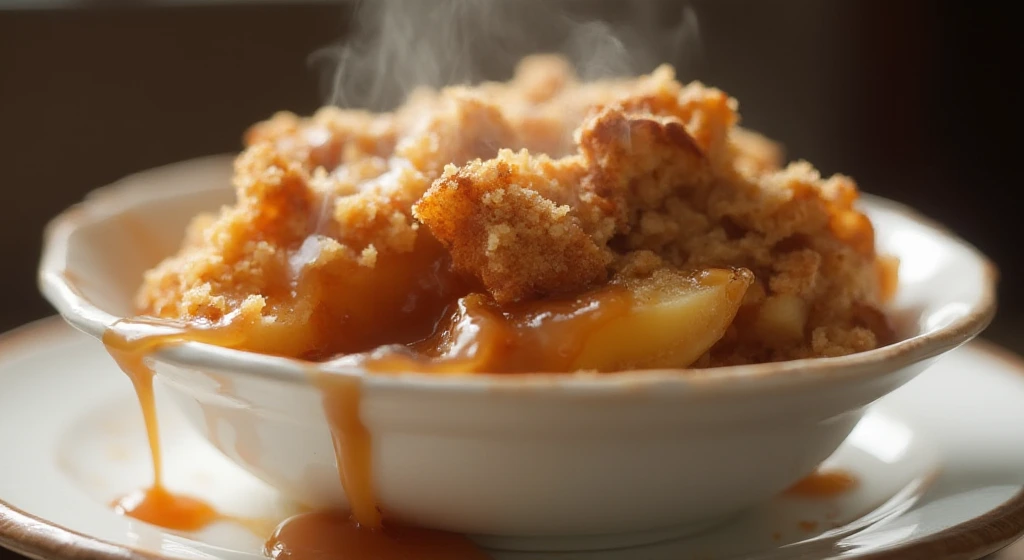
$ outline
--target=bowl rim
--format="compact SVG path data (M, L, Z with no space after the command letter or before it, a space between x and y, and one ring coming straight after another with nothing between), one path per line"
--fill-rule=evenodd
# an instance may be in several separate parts
M312 372L363 378L363 384L421 390L504 390L559 389L596 394L638 388L724 393L762 389L766 386L785 386L823 383L852 378L875 378L946 353L979 335L996 315L998 269L990 259L946 227L902 203L861 192L864 203L893 212L926 228L944 244L962 247L983 270L982 293L978 303L961 316L934 331L917 335L881 348L840 357L817 358L701 369L654 369L599 373L536 373L508 374L480 373L445 375L417 372L373 374L353 368L330 367L324 364L193 342L167 346L153 352L150 359L180 367L306 384ZM83 200L60 213L47 224L43 236L43 250L38 271L38 284L42 293L68 323L100 340L108 327L123 317L113 315L88 301L65 272L70 236L84 224L100 222L140 202L215 190L207 185L183 185L168 192L148 185L159 175L172 175L187 170L220 169L235 157L232 153L195 158L139 172L88 193Z

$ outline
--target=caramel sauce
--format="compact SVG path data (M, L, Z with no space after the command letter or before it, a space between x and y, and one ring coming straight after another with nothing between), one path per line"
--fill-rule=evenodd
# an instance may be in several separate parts
M899 279L899 258L889 255L883 255L878 257L877 265L878 269L878 278L880 289L880 297L883 302L888 302L893 299L898 289Z
M450 305L473 290L472 282L451 270L450 258L438 242L428 235L419 235L413 250L408 253L379 255L373 268L353 264L334 268L300 270L280 297L270 297L279 307L269 312L279 317L290 317L293 308L314 304L315 310L308 317L309 324L289 325L286 332L276 332L274 338L303 338L289 347L306 349L298 353L281 353L313 361L323 361L333 356L365 352L390 344L408 344L429 337ZM248 341L249 349L265 353L266 340Z
M444 373L567 372L591 368L585 351L598 331L632 312L636 304L651 296L639 286L612 284L576 296L501 305L479 292L457 297L465 287L439 267L408 294L403 313L397 315L409 323L393 333L392 342L400 342L430 323L432 331L405 344L394 344L359 354L350 354L338 359L376 372L421 371ZM444 532L402 526L386 522L384 513L379 509L373 477L373 447L370 433L361 418L362 385L360 378L311 370L309 379L319 390L332 438L340 481L350 505L350 512L322 511L293 516L279 525L264 547L269 557L308 560L324 558L372 559L407 558L469 560L488 557L465 537ZM199 499L174 495L164 487L152 373L145 360L148 354L165 346L192 341L242 349L251 343L251 325L228 318L217 324L183 324L151 319L138 319L117 323L103 336L107 349L132 381L143 413L152 457L154 478L152 486L121 499L114 505L118 512L165 528L193 531L226 517ZM345 329L355 328L374 302L351 298L367 309L352 307L345 310ZM363 338L350 344L371 342L395 316L377 317ZM237 433L236 453L253 464L244 448L259 444L251 437ZM208 409L204 414L216 442L217 425L225 411ZM694 275L688 282L717 282L730 280L731 274ZM305 277L304 289L328 289L323 278ZM230 392L230 380L220 379L217 392ZM328 325L316 325L315 329L330 330ZM407 283L409 275L396 275Z
M429 337L408 345L391 345L372 352L345 356L339 360L377 372L418 371L449 373L480 371L503 373L538 371L572 371L586 341L595 330L630 311L634 302L625 287L611 286L572 298L499 306L482 294L471 294L452 303ZM471 560L489 557L462 535L387 524L378 508L372 471L372 440L360 417L361 387L360 379L311 370L310 378L320 390L333 441L341 482L352 512L318 512L294 516L280 525L265 545L264 553L271 557L304 560L339 558L353 559L428 559Z
M131 380L142 411L152 461L153 481L151 486L123 497L113 504L116 512L152 524L174 530L191 531L197 530L225 517L218 513L215 508L196 498L175 495L164 486L161 448L153 385L154 373L144 360L149 353L165 345L190 341L196 341L228 346L238 345L244 334L240 327L229 325L188 326L164 321L144 319L117 322L104 333L103 341L108 352Z
M855 475L842 470L819 470L802 479L788 489L786 494L805 497L833 497L847 492L857 487L859 482Z
M357 378L311 371L310 378L321 391L324 409L331 432L341 484L349 501L351 513L332 511L315 512L298 515L282 522L265 544L264 553L274 559L310 560L344 559L349 560L432 560L475 560L490 557L462 535L385 523L378 508L372 472L372 444L370 434L360 418L361 384Z
M372 475L372 447L369 433L360 418L361 386L358 380L338 375L324 375L314 371L312 379L321 391L324 411L330 430L341 483L349 502L354 522L360 527L370 530L376 530L382 527L381 513L378 509Z
M811 521L803 520L798 522L798 526L802 531L807 532L814 532L819 527L819 523L816 521Z
M154 483L151 487L136 491L116 501L113 505L115 512L158 526L173 530L184 531L194 531L199 530L214 522L226 518L213 507L200 499L171 493L162 485Z
M351 507L351 514L338 512L316 512L295 516L280 524L266 543L265 551L269 557L308 560L342 558L354 560L424 559L468 560L485 559L489 557L463 536L444 532L385 524L377 505L372 476L372 448L370 435L360 418L361 389L358 380L341 376L315 374L312 379L322 393L324 409L330 426L340 478ZM117 513L172 530L195 531L221 520L230 520L259 531L260 522L224 515L201 499L174 494L164 487L161 450L153 384L154 372L146 363L146 355L167 345L195 341L231 347L244 343L245 327L228 322L212 325L185 325L153 319L135 319L119 322L107 330L103 338L107 350L132 382L143 414L153 467L152 485L119 499L112 504ZM218 391L229 391L229 380L222 380ZM207 422L216 420L207 413ZM244 457L245 450L239 449L238 454Z
M359 524L354 518L342 513L330 512L316 512L297 516L290 519L277 528L265 545L264 553L272 559L309 560L485 560L490 557L466 538L456 534L390 525L381 529L369 529Z
M406 346L390 345L368 353L350 355L337 359L338 363L357 366L376 372L394 372L413 371L443 374L478 372L499 373L566 372L575 370L583 347L593 333L614 319L624 316L632 309L632 299L628 291L621 286L611 286L572 298L536 301L500 306L482 294L471 294L453 303L430 337Z

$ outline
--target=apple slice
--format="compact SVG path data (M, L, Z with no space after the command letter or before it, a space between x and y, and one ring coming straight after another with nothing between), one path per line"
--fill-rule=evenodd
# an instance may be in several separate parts
M358 364L378 372L418 371L439 374L568 372L584 370L609 371L648 368L683 368L692 364L724 335L735 316L754 277L747 269L709 269L697 271L661 270L646 278L620 281L573 297L499 305L486 294L474 293L459 299L438 324L433 336L408 346L387 346L370 353L344 356L337 363Z
M754 275L746 269L709 269L697 271L661 270L646 278L621 281L569 298L552 299L500 306L484 294L472 294L460 299L446 320L441 322L434 336L415 346L421 369L438 372L484 372L497 373L530 372L568 372L582 370L612 371L642 368L680 368L689 366L723 336L736 314Z
M753 274L745 269L709 269L697 272L659 271L650 278L628 282L625 286L631 300L628 312L608 320L588 334L570 369L608 371L650 368L680 368L689 366L715 344L722 337L733 320L753 279Z

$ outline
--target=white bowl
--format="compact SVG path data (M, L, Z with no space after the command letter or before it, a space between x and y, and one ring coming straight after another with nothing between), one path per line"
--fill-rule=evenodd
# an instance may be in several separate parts
M979 334L994 316L996 271L983 255L942 228L893 202L867 196L864 205L876 225L879 248L901 258L901 278L893 312L904 339L889 347L846 357L690 371L644 371L592 376L557 375L440 377L418 374L364 377L361 416L373 440L373 476L382 508L395 518L422 526L476 535L492 546L524 549L621 545L673 535L707 525L768 498L810 472L839 446L872 402L914 377L941 355ZM156 352L151 358L159 378L197 428L235 462L297 499L313 507L346 505L318 392L308 383L306 366L291 360L188 342ZM217 157L182 163L135 175L93 194L54 220L48 229L40 271L41 290L69 323L99 339L115 320L132 314L131 300L144 270L175 250L187 221L197 212L231 202L229 158Z

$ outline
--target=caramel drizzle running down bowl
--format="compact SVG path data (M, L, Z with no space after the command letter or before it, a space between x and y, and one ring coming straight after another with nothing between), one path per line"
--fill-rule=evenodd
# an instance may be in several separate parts
M487 559L487 555L463 536L424 529L389 525L385 527L375 499L372 476L372 444L369 433L360 420L360 382L353 378L315 374L313 378L321 392L326 416L331 430L341 482L351 505L352 514L333 511L322 511L298 515L283 522L266 541L264 552L272 558L307 560L330 558L397 560L412 557L424 560L466 560ZM164 346L192 341L232 347L242 343L244 331L230 320L211 325L182 325L158 320L135 319L120 321L106 331L103 338L105 347L131 381L143 414L153 468L153 482L149 487L127 495L113 503L115 511L151 524L178 531L195 531L220 520L233 520L203 500L173 493L164 484L161 449L154 391L154 371L145 363L148 354Z

